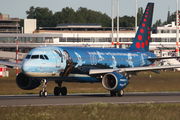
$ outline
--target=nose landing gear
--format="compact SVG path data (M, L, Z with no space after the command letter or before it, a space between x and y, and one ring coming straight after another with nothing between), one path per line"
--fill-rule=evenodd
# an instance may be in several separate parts
M47 95L47 91L45 90L47 82L46 79L44 79L40 82L42 82L42 86L43 90L40 91L39 94L40 97L46 97Z

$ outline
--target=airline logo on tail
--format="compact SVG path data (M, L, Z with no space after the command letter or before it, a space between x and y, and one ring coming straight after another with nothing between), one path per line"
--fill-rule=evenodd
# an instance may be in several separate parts
M131 50L144 51L149 51L149 45L151 33L151 29L152 19L153 13L154 3L148 3L148 4L142 18L141 22L139 26L139 28L136 35L133 43L129 49Z

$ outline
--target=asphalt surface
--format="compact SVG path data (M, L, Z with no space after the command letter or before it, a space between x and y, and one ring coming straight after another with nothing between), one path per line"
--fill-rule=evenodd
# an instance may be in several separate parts
M95 93L87 94L69 94L66 96L59 96L49 95L46 97L39 97L39 95L1 95L0 98L0 105L1 107L12 106L38 106L57 105L78 105L87 104L95 102L114 103L120 104L124 104L143 103L180 103L180 92L157 92L145 93L141 93L137 92L139 93L125 93L123 97L111 97L110 94L105 93L101 93L93 94Z

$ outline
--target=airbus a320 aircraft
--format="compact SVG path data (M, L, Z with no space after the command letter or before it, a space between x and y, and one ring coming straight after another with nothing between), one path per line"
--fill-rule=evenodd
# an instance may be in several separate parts
M138 30L133 43L130 48L126 49L108 48L100 48L78 47L67 47L49 46L39 47L32 50L28 53L21 66L22 72L18 74L16 78L16 82L19 88L26 90L36 89L42 82L43 90L38 94L41 96L47 97L46 84L47 80L51 80L56 82L58 86L54 88L54 95L57 96L61 94L63 96L67 94L67 88L62 86L62 82L88 82L93 83L97 82L102 83L105 89L109 90L111 96L123 96L124 92L123 89L129 84L128 80L132 75L136 75L140 71L151 70L149 71L159 72L159 69L174 68L180 67L180 65L174 66L168 66L150 67L156 60L165 58L157 58L155 54L149 52L149 44L151 33L151 27L154 3L148 3L144 13Z

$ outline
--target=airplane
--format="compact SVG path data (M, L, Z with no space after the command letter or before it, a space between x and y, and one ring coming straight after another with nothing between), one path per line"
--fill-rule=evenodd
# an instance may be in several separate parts
M97 82L102 83L103 87L109 91L111 96L118 96L120 97L124 95L124 88L129 84L128 80L134 75L141 71L152 71L158 73L160 69L176 68L180 68L180 65L166 66L151 66L156 60L163 59L169 59L167 58L159 58L153 53L149 51L149 45L151 33L152 16L153 16L154 3L148 3L147 5L133 43L128 49L112 48L102 48L80 47L72 47L48 46L38 47L31 50L23 61L21 66L19 64L15 67L21 67L22 71L22 72L17 75L16 80L18 87L24 90L31 90L37 88L42 82L42 87L43 89L39 92L39 96L43 97L47 97L46 85L49 80L57 83L58 87L54 87L54 95L57 96L61 95L63 96L67 95L67 88L62 86L62 82L76 82L85 83L85 82L96 83ZM6 64L6 62L0 62L0 64Z

